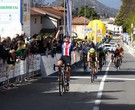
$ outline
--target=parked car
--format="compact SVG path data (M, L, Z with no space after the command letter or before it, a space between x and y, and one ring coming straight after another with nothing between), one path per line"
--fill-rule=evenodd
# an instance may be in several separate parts
M113 46L111 44L107 43L105 43L103 48L110 52L113 48Z

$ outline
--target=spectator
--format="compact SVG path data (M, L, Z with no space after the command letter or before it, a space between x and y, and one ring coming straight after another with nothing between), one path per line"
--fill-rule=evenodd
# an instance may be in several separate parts
M0 42L1 40L0 45L0 58L2 58L4 62L5 62L5 61L7 58L7 52L5 48L6 43L6 39L5 38L1 38L0 36Z
M12 50L10 50L8 54L7 61L8 64L11 64L16 65L14 64L20 60L18 58L17 60L16 52L13 48Z
M27 53L26 44L25 46L24 42L20 40L19 42L18 40L18 49L16 51L17 57L22 60L25 60Z
M13 38L11 42L11 49L13 49L17 50L18 46L17 43L17 39L15 38Z

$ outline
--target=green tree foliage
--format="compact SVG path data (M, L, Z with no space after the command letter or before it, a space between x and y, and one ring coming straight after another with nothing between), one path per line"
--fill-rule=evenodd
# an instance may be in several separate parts
M99 19L99 15L96 13L95 9L88 6L81 6L80 10L78 10L79 12L78 11L78 16L84 16L90 19Z
M133 22L135 28L135 15L134 14L135 10L134 6L135 8L135 0L130 0L130 3L129 0L122 0L122 4L120 10L117 15L115 21L116 24L120 26L123 26L123 30L124 32L128 32L130 34L132 30L131 29L131 25Z

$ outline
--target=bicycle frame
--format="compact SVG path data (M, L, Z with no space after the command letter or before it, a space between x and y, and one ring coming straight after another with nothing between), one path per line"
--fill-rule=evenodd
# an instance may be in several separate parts
M69 65L63 64L65 65L60 66L62 67L61 71L62 72L58 74L59 82L59 92L60 96L62 96L64 92L68 91L67 88L67 82L66 84L67 80L66 77L67 79L66 74L66 70ZM59 66L54 64L54 69L55 71L55 67L59 67Z
M117 69L117 72L120 68L120 56L117 56L116 59L115 65Z

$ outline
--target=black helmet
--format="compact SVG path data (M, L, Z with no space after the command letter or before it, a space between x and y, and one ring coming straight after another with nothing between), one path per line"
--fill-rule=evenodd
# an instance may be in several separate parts
M68 38L66 37L70 38L70 35L64 35L64 38Z

